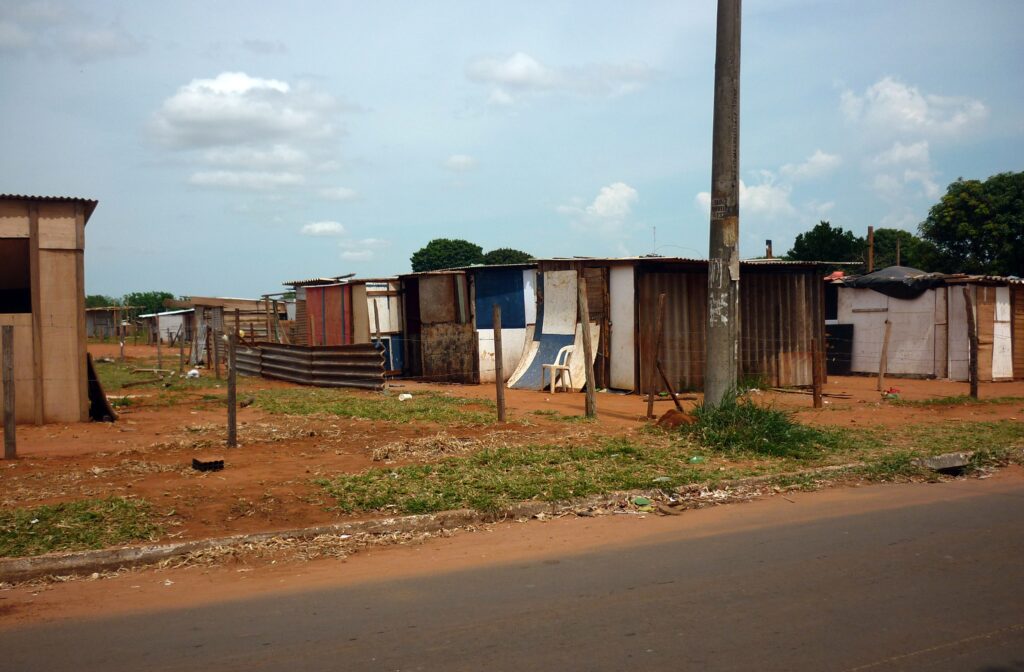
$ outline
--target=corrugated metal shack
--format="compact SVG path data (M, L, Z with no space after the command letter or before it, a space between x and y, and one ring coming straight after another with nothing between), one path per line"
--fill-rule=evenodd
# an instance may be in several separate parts
M658 295L664 291L667 298L664 334L660 352L662 366L677 389L700 389L703 385L707 283L707 260L638 257L634 258L582 258L537 260L535 264L466 268L401 276L406 326L406 375L448 382L477 382L494 381L492 304L503 305L503 365L506 378L514 370L528 340L538 338L534 328L542 319L573 323L578 321L575 305L559 294L559 305L546 305L543 286L555 283L568 270L587 279L587 301L591 322L596 325L595 372L597 386L628 391L646 391ZM811 385L811 339L824 343L823 286L815 264L802 262L752 261L742 263L741 300L741 376L756 377L768 384L786 386Z
M979 343L978 360L979 379L984 382L1024 378L1024 279L1012 277L928 274L917 270L907 282L927 278L933 286L914 293L901 286L899 296L890 296L880 284L878 289L845 285L858 283L858 276L837 281L837 311L834 329L839 330L848 354L847 367L854 373L878 374L887 321L890 331L886 360L886 374L967 381L969 376L969 344L964 287L974 301ZM912 273L916 269L901 269Z
M194 309L192 324L190 363L194 365L211 363L206 353L211 343L215 344L220 361L225 361L222 340L213 338L213 334L221 334L238 329L242 334L244 340L251 342L272 340L277 341L273 336L279 329L279 321L285 318L287 314L273 314L270 302L264 300L221 297L192 297L187 300L169 300L164 302L165 308Z

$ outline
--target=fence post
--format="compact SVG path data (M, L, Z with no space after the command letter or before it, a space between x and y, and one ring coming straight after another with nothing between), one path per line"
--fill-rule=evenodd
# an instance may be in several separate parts
M968 286L963 287L967 317L967 322L969 345L969 374L970 396L975 399L979 398L978 381L978 334L974 308L974 302L969 290Z
M16 459L15 387L14 372L14 326L5 324L2 328L2 371L3 393L3 404L4 460Z
M818 346L816 338L811 338L812 375L813 408L822 408L822 378Z
M227 401L227 447L237 447L237 423L236 364L237 335L229 333L227 349L228 360Z
M647 412L647 418L654 418L654 399L657 388L657 377L659 354L663 328L666 293L660 293L658 299L655 328L655 330L650 341L654 350L650 354L650 362L648 368L649 386Z
M589 319L589 313L586 290L586 280L582 273L578 277L578 310L582 328L582 337L585 360L586 382L585 393L586 391L585 413L586 417L593 418L597 416L595 394L595 378L592 346Z
M503 373L502 352L501 319L501 309L500 305L495 303L492 308L493 312L494 345L495 365L496 400L497 406L498 422L506 422L506 412Z
M879 365L879 370L877 384L877 390L882 391L884 384L884 380L887 370L888 350L891 328L891 322L886 318L882 348Z
M214 365L215 375L216 379L220 380L221 376L220 361L218 345L218 333L216 329L212 329L212 335L211 339L212 349L212 357Z
M178 337L179 345L179 373L183 373L184 369L184 349L185 335L184 320L179 327Z
M163 366L160 331L159 333L159 327L156 331L157 362L157 368L162 370Z

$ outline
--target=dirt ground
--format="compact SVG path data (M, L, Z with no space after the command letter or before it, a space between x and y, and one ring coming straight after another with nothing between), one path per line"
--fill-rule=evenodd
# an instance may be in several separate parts
M240 448L224 448L226 412L216 397L227 393L223 386L208 388L176 405L149 404L156 392L140 389L118 422L18 427L18 460L0 464L0 503L8 508L108 495L135 495L150 501L170 534L165 540L201 538L254 531L287 529L337 521L339 514L330 510L321 489L311 482L315 476L360 471L374 465L374 448L436 435L485 444L541 442L575 433L582 441L602 435L635 433L646 424L646 400L638 395L598 394L598 423L569 423L535 412L556 411L563 415L583 415L584 394L506 390L509 422L481 427L443 427L426 423L392 423L329 417L271 415L251 406L238 410ZM843 426L886 426L947 421L1024 419L1024 402L993 404L902 406L882 401L872 377L831 378L826 387L826 408L815 410L809 395L773 392L754 394L760 402L795 411L801 422ZM886 387L896 387L902 400L917 401L967 394L967 383L888 378ZM494 386L433 385L408 381L393 381L391 391L418 394L427 390L470 398L494 400ZM981 384L981 397L1024 397L1024 382ZM284 382L244 378L239 382L239 399L254 391L294 387ZM227 465L223 471L198 473L190 467L193 456L223 456ZM90 344L94 357L118 357L116 344ZM128 346L128 359L156 356L154 346ZM673 407L671 401L659 400L654 404L656 416ZM694 399L683 402L688 409L698 402Z
M594 518L570 516L543 521L497 523L472 533L458 532L450 537L380 547L345 558L325 558L302 563L278 563L198 565L170 569L126 571L113 578L44 585L26 585L0 592L0 629L65 619L196 608L202 605L249 599L254 595L284 595L490 566L554 561L574 555L655 544L673 535L696 539L759 529L770 525L812 523L857 513L961 500L989 493L1008 491L1024 482L1024 468L1010 466L985 479L958 479L938 484L875 485L772 497L741 505L721 506L691 511L681 516L608 515Z

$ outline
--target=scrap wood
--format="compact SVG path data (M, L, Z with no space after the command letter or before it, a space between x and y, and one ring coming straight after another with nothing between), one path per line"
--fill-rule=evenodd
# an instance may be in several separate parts
M809 390L774 387L768 389L771 391L792 394L799 394L809 396L813 395L813 392ZM850 394L842 393L827 393L823 392L822 397L828 397L844 399L848 399L852 398Z
M167 369L151 368L133 368L131 371L132 374L141 373L152 373L156 374L167 373L173 374L175 371Z
M162 378L158 377L158 378L139 380L126 383L122 384L122 389L137 386L153 383L163 382Z

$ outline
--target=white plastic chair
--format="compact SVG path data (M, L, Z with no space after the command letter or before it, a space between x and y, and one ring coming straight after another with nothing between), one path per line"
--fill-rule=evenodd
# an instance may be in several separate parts
M550 371L551 376L550 391L552 394L556 393L556 389L559 383L565 389L573 389L570 368L568 364L569 357L572 355L574 348L571 344L561 348L556 355L554 362L551 364L542 364L542 390L544 386L545 376L545 371ZM569 387L565 388L563 376L567 377L569 382Z

